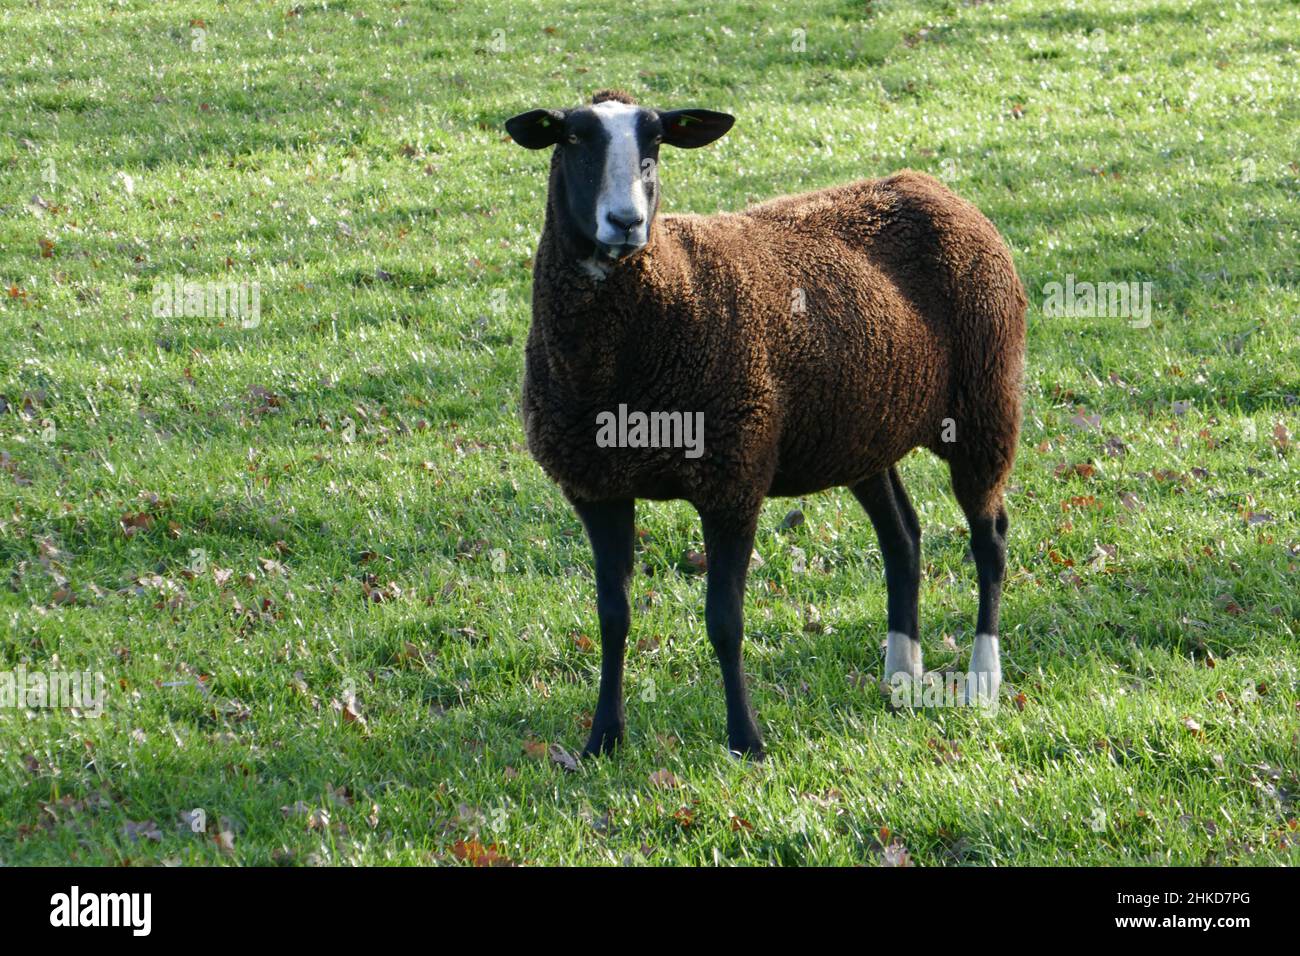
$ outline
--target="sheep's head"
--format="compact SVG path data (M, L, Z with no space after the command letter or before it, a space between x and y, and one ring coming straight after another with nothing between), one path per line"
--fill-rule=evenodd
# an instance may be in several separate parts
M504 125L515 142L529 149L557 148L552 159L551 211L560 221L555 224L579 254L607 268L645 248L659 203L658 154L661 143L687 149L707 145L727 133L735 119L729 114L699 109L660 111L640 106L626 93L609 90L597 93L591 104L566 110L536 109L513 117Z

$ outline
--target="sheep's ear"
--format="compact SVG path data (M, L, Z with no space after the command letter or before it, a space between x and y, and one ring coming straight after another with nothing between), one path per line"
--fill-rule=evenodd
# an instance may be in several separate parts
M539 149L555 145L559 140L563 130L564 114L558 110L542 109L536 109L517 115L506 121L505 128L515 142L529 149Z
M681 148L697 148L710 144L725 134L735 122L735 118L729 114L701 109L683 109L659 113L663 128L663 143Z

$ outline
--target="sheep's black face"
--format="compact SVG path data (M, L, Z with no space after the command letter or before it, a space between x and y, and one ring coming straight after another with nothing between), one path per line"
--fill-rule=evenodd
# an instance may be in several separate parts
M557 146L565 206L573 225L594 245L597 255L612 262L638 251L648 242L650 221L658 207L658 182L656 173L662 125L657 113L613 100L567 113L564 136Z
M555 145L551 200L572 243L603 269L640 251L648 243L651 225L659 205L658 155L660 143L690 148L706 145L723 135L735 121L731 115L704 110L657 111L614 99L604 99L595 104L565 111L534 110L509 119L505 126L515 141L532 150Z

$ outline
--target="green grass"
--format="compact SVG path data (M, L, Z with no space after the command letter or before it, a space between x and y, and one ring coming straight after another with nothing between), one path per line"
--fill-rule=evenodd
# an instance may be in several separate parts
M0 863L445 863L473 838L523 863L875 863L896 843L918 864L1295 864L1300 764L1298 673L1300 274L1300 7L1291 2L904 2L551 4L370 2L188 3L8 2L0 12L0 396L0 669L102 671L109 686L103 717L80 719L66 710L0 709ZM651 105L729 109L739 122L714 148L664 157L665 208L706 212L910 166L937 174L980 206L1007 236L1031 297L1025 433L1010 498L1012 556L1003 610L1003 668L1015 693L993 718L948 708L893 715L876 686L886 622L879 550L864 514L844 491L805 500L806 524L781 532L789 501L765 508L747 604L747 664L770 760L753 766L726 757L721 683L702 625L702 582L680 559L702 539L688 505L644 503L628 680L629 743L617 757L566 772L544 748L582 746L598 664L589 552L573 513L524 450L517 401L547 158L506 143L500 121L528 107L572 105L604 85L622 85ZM976 608L963 524L938 461L917 452L901 468L925 525L922 633L929 667L964 667ZM1072 273L1078 281L1153 282L1153 323L1044 316L1042 288ZM153 284L169 278L261 283L262 323L153 316ZM178 825L191 808L205 810L206 834ZM811 604L825 628L804 629Z

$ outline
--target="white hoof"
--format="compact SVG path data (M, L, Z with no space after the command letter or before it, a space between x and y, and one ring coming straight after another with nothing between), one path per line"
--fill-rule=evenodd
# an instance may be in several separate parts
M885 681L892 684L895 674L904 674L914 680L919 680L923 673L922 655L920 642L903 633L890 631L887 636L887 643L885 661Z
M996 709L1001 682L999 639L996 635L978 634L976 638L966 679L964 695L966 706L977 705L987 709Z

